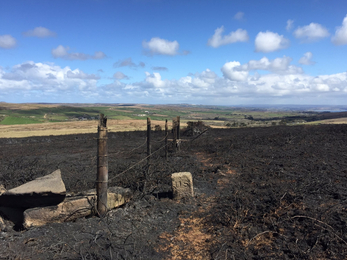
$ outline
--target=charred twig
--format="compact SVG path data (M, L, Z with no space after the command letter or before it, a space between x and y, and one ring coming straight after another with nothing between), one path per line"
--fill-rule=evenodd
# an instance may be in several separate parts
M328 227L334 231L335 232L330 231L332 234L336 236L336 237L347 245L347 242L342 238L338 235L336 234L334 228L331 227L331 226L324 222L314 218L306 216L300 215L296 216L291 217L293 218L305 218L310 219L314 221L318 222ZM318 226L328 231L329 231L329 230L325 228L318 225L316 226Z
M209 130L207 129L204 130L204 131L190 141L192 142L198 138L203 134Z
M263 232L262 232L256 235L248 241L247 245L245 246L248 247L252 240L253 240L258 237L267 233L271 233L280 235L286 237L286 236L277 232L272 231L268 230Z

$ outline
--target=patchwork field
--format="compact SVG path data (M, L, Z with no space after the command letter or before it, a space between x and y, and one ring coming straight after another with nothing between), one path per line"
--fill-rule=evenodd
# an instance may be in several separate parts
M59 135L89 133L95 133L97 130L98 118L100 113L105 114L108 118L108 127L111 132L122 131L136 131L146 129L146 118L150 117L152 121L152 126L159 125L163 128L167 118L170 126L173 117L181 116L182 127L185 127L188 121L194 121L203 120L205 124L215 128L226 128L271 126L281 124L295 125L308 123L313 124L341 124L346 123L347 112L331 113L322 113L309 111L309 108L304 109L296 108L255 108L179 105L152 105L130 104L18 104L13 104L1 102L0 105L0 138Z

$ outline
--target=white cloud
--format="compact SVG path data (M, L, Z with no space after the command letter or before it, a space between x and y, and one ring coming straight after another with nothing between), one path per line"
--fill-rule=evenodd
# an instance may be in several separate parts
M293 28L294 20L288 19L287 21L286 30L289 31Z
M99 78L93 74L87 74L78 69L72 70L68 67L61 68L63 67L48 63L35 63L31 61L13 66L9 72L2 72L0 75L0 92L2 95L14 93L19 93L23 97L24 95L31 96L44 96L50 94L54 99L54 96L60 96L65 97L69 93L75 93L76 96L85 97L92 96L96 90L96 83Z
M347 14L343 20L342 25L343 26L338 27L336 30L335 34L332 38L332 40L333 44L338 45L343 45L347 44Z
M209 69L206 69L206 70L199 74L195 74L195 77L201 78L204 82L206 82L210 84L214 84L217 78L218 78L217 74Z
M142 45L144 49L148 49L144 52L150 55L167 55L171 56L178 55L179 45L180 44L176 41L170 41L156 37L154 37L148 42L144 41L143 40Z
M64 47L61 45L60 44L57 48L53 49L52 50L51 52L54 58L57 58L66 57L68 54L69 47Z
M299 74L303 73L302 69L293 65L290 65L292 58L285 56L282 57L284 58L276 58L272 60L270 60L266 57L261 58L263 59L257 60L250 60L248 63L244 64L237 69L241 70L249 71L256 70L263 70L272 72L278 74Z
M287 74L271 73L262 75L258 74L252 75L242 76L242 80L232 80L227 77L223 78L218 77L213 71L206 69L205 71L177 79L169 80L164 80L159 73L155 73L151 74L147 72L144 81L130 84L121 84L118 82L105 86L108 90L110 96L114 95L118 97L121 92L121 96L138 100L151 100L158 99L162 102L169 102L173 99L177 102L204 102L218 104L230 104L231 100L239 103L243 100L250 100L254 103L260 100L266 100L271 102L285 99L297 103L303 100L302 103L306 103L308 98L312 99L319 100L322 95L328 99L334 100L335 97L347 96L347 72L343 73L314 77L300 73ZM275 60L268 61L264 60L265 66L256 65L255 68L262 67L282 68L276 63L282 63ZM231 62L228 69L238 72L237 69L241 66L239 62ZM286 57L278 58L284 61ZM113 95L110 89L114 88Z
M234 19L238 20L242 20L244 16L244 13L243 12L239 12L234 15Z
M215 84L218 77L214 72L209 69L207 69L201 73L196 73L195 72L194 77L189 76L181 78L179 81L180 83L184 84L189 88L194 89L191 91L198 91L203 89L207 89L211 86Z
M0 48L11 49L9 48L14 48L16 45L16 39L10 35L0 35Z
M53 57L56 58L61 58L67 60L79 60L98 59L102 59L107 57L106 54L100 51L95 52L94 55L90 55L82 53L78 53L78 52L73 53L69 52L70 48L68 46L66 47L59 45L59 46L51 51Z
M56 36L56 33L44 27L37 27L32 30L29 30L23 33L24 36L29 37L37 37L41 38L52 37Z
M284 38L284 36L273 32L267 31L265 32L259 32L256 37L255 42L255 51L258 52L262 52L266 53L270 52L279 51L277 50L288 48L290 43L288 39Z
M222 34L224 30L224 26L220 26L222 27L216 29L214 35L209 39L207 44L215 48L222 46L220 45L225 45L237 42L245 42L249 40L249 37L247 31L242 29L239 29L234 32L232 32L227 35L222 36Z
M78 69L77 69L73 71L67 71L66 75L67 75L68 78L75 79L96 79L94 80L100 79L100 77L95 75L96 74L87 74L82 71Z
M161 76L160 74L155 72L152 74L148 73L150 72L145 72L146 76L146 77L145 81L156 88L161 88L165 86L165 82L161 80Z
M327 29L321 25L316 23L310 23L309 25L301 27L298 27L293 33L295 37L301 39L303 43L304 42L310 42L317 41L330 35Z
M299 60L299 63L305 65L311 65L315 64L315 62L311 60L313 56L314 55L310 52L306 52L303 57L302 56Z
M118 80L127 79L128 79L130 78L123 73L118 71L119 72L114 73L113 77Z
M242 65L238 61L229 62L225 63L221 69L222 72L225 78L234 81L244 81L249 79L249 72L252 71L263 70L271 72L277 74L285 75L286 74L290 75L293 74L302 74L303 72L301 68L296 66L290 65L292 58L284 56L283 58L276 58L270 61L266 56L259 60L250 60L249 62Z
M233 81L243 81L247 79L248 75L248 71L244 70L237 70L238 67L239 69L241 65L240 63L236 61L231 61L233 62L229 62L225 63L221 69L222 72L225 78L227 78Z
M18 102L40 102L46 100L65 102L102 102L120 100L127 102L147 103L156 102L161 103L180 102L213 104L254 103L266 103L287 101L289 103L306 103L310 100L315 103L326 103L335 104L339 101L342 105L347 97L347 72L315 77L305 74L296 67L291 65L291 58L285 56L270 60L265 57L259 60L251 60L241 65L238 61L227 62L222 68L224 77L220 77L214 72L208 69L201 72L175 79L164 79L160 73L145 73L143 80L129 84L123 83L118 79L120 74L114 76L114 80L111 84L101 85L99 77L81 70L58 66L51 63L41 63L27 62L14 66L10 69L0 68L0 100L10 100L15 96ZM268 73L256 73L260 70L264 70Z
M119 60L113 64L113 67L117 68L120 67L127 67L134 68L143 67L141 68L145 67L145 63L140 61L138 65L133 62L131 57L121 60Z

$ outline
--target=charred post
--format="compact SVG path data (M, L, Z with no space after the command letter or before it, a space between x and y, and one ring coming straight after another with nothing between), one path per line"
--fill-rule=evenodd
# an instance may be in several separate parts
M177 122L177 141L176 146L177 144L177 149L179 152L180 148L180 116L177 116L177 120L176 118Z
M177 118L174 118L172 122L173 138L173 148L174 152L176 152L177 146Z
M107 117L104 117L104 114L100 114L100 119L98 129L97 152L97 178L96 182L97 204L97 212L100 217L102 217L106 214L107 210L107 200L108 178L108 166L107 143Z
M165 125L165 156L167 162L168 159L168 121L166 118Z
M147 162L149 166L150 163L151 147L151 119L149 118L147 118Z

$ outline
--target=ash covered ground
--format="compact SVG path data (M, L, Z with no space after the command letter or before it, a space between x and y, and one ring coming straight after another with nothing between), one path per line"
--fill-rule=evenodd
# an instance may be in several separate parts
M120 208L110 211L105 218L89 217L75 221L22 230L5 220L6 227L0 233L0 259L345 259L347 254L347 125L310 126L228 129L210 129L195 140L182 134L181 150L175 153L170 146L168 162L165 158L163 149L155 152L148 170L146 159L140 162L146 155L146 132L134 132L109 133L108 140L110 185L133 189L134 195L132 201ZM0 184L10 189L60 168L67 191L76 192L93 188L96 177L96 134L12 139L0 139ZM195 198L180 201L170 199L171 187L171 173L189 170L193 174ZM164 132L152 132L152 152L163 146Z

